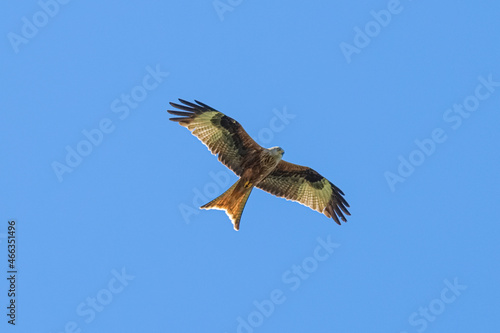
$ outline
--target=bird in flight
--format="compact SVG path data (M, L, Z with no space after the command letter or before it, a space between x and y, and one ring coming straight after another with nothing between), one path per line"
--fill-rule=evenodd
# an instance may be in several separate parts
M340 225L339 218L346 223L345 215L351 215L347 209L349 205L343 197L344 193L337 187L317 172L311 168L290 163L282 160L284 151L281 147L263 148L252 139L238 122L209 106L205 104L195 100L196 104L180 99L181 104L170 103L176 110L167 110L170 114L178 116L170 119L191 131L213 154L218 156L218 160L230 169L241 178L225 192L215 199L200 207L204 209L216 209L225 211L233 224L235 230L239 230L241 216L248 198L253 188L257 187L274 195L298 202L331 218Z

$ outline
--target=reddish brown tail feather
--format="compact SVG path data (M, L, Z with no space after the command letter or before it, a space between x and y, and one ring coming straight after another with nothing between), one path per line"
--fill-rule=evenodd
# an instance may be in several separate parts
M236 183L231 186L228 190L215 199L204 205L199 208L206 209L213 209L224 210L230 219L234 226L234 230L239 230L239 226L242 213L248 198L253 188L253 185L247 183L240 178Z

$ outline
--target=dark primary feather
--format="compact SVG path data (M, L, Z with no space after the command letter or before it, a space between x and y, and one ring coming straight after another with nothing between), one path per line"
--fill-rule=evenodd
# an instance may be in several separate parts
M174 115L182 116L186 117L190 117L192 114L191 112L179 111L172 110L168 111L168 112Z

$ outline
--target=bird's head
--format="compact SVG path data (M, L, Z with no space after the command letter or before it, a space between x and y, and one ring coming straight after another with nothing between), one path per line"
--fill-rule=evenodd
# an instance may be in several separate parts
M284 155L284 151L281 147L277 147L277 146L268 149L270 153L274 156L280 157L280 158Z

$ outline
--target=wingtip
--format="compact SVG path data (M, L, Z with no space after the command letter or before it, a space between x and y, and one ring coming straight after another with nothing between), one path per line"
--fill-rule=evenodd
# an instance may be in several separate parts
M203 107L211 110L215 110L215 109L211 107L206 104L199 101L195 99L194 101L198 104Z
M180 122L185 119L183 118L169 118L170 121L179 122Z

